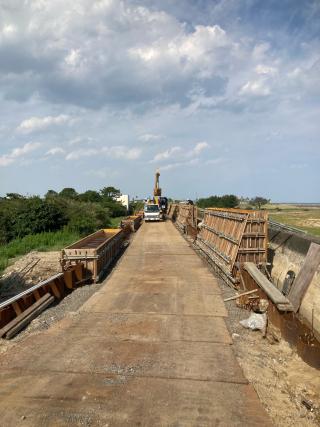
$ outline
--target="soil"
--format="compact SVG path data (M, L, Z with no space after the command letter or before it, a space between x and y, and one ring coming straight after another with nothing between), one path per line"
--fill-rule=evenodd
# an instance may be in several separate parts
M0 302L5 300L50 277L60 272L61 272L61 266L59 261L60 257L60 251L43 252L33 251L18 259L8 267L6 269L0 278Z
M264 339L261 332L249 330L240 325L239 321L249 317L250 311L237 307L236 301L225 302L229 315L226 321L234 342L234 350L239 363L243 370L245 376L254 387L260 399L270 416L275 426L288 427L294 426L311 427L320 426L320 376L319 371L306 364L289 345L288 343L282 340L275 342L273 335L269 334ZM232 296L236 292L220 281L224 299ZM310 403L312 408L307 409L308 404L302 401Z

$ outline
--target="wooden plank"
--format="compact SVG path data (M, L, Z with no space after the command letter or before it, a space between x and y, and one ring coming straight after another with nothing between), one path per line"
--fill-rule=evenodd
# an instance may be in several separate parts
M302 300L319 266L320 262L320 245L312 242L310 246L307 254L301 269L298 274L292 286L288 297L296 312L299 310Z
M36 317L50 305L54 302L54 297L50 295L50 297L40 305L33 309L33 310L29 315L24 318L6 333L5 337L6 339L10 339L14 336L27 325ZM36 303L37 304L40 300Z
M266 293L273 303L278 304L283 304L288 305L288 311L293 311L289 300L266 278L256 266L253 262L246 262L243 267L255 281L260 288Z
M54 281L49 285L54 295L57 299L61 299L62 297L61 293L55 281Z
M38 307L48 300L51 296L49 293L47 293L35 303L19 315L6 325L0 330L0 337L1 337L6 334L9 330L15 326L26 317L31 313Z
M254 289L254 290L247 291L239 294L237 294L231 297L227 298L222 301L226 302L229 301L234 300L241 297L241 296L248 295L254 293L258 291L258 289Z
M18 301L16 301L12 303L13 308L17 316L21 314L22 312L22 310L20 306Z

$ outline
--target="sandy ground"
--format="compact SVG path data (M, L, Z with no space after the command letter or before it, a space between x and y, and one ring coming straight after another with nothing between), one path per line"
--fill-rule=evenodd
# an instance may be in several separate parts
M267 338L263 338L260 331L246 330L238 322L249 317L250 312L237 307L234 300L226 303L229 315L227 325L232 335L235 353L247 379L253 385L275 426L288 427L294 426L311 427L320 425L320 372L306 364L285 341L275 342L268 333ZM234 291L221 282L222 287L225 298L234 295ZM313 411L308 410L302 403L303 398L313 403Z
M0 279L0 301L3 301L48 278L60 272L61 272L61 266L59 262L60 256L60 251L43 252L33 251L18 259L5 269Z

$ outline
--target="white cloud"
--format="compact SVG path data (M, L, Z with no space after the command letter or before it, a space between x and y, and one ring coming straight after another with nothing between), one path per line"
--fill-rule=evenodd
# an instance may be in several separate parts
M35 131L44 130L51 126L56 125L60 125L71 122L71 118L67 115L61 114L63 115L56 116L36 117L32 117L21 122L17 129L18 132L26 134L31 133Z
M125 146L112 146L114 147L107 148L107 147L102 150L107 154L110 154L112 158L121 159L134 160L138 159L141 155L143 151L139 148L129 148Z
M163 138L163 136L158 134L146 133L139 136L139 140L146 142L159 140Z
M195 156L199 155L202 151L209 147L209 145L208 143L204 141L205 142L200 142L195 145L195 147L191 150L190 155L195 155Z
M101 153L102 151L103 150L95 149L85 149L79 148L79 149L72 151L66 155L65 159L68 160L77 160L84 157L88 157L95 156Z
M60 154L64 154L65 152L65 150L63 148L59 147L54 147L52 148L46 152L46 155L51 156L59 155Z
M270 89L267 84L266 81L262 80L255 80L253 81L249 81L245 84L244 84L240 90L240 95L259 96L266 96L270 95Z
M66 160L77 160L84 157L91 157L100 155L105 157L117 159L134 160L138 159L142 155L142 150L137 147L130 148L126 146L118 145L120 146L116 146L97 148L79 148L70 152L65 156Z
M175 158L178 162L172 164L174 165L181 164L179 163L186 164L186 158L195 157L197 158L202 152L204 150L210 146L207 142L203 141L204 142L199 142L195 144L193 148L184 150L181 146L176 146L169 148L163 152L157 153L151 161L151 163L159 162L167 160L171 158ZM166 168L172 168L167 165Z
M190 166L195 165L199 163L199 159L191 159L193 160L177 162L165 165L160 168L160 171L174 169L186 166Z
M256 73L262 75L275 75L277 72L278 71L276 67L269 66L261 64L258 64L255 69Z
M152 161L153 162L162 161L172 157L176 155L181 152L182 148L178 146L174 146L174 147L168 149L163 152L157 153L154 157Z
M209 165L214 164L219 164L225 162L226 159L221 157L218 157L218 158L206 160L205 164Z
M69 141L68 143L70 146L79 145L89 145L94 143L94 138L90 137L76 137Z
M31 143L27 143L21 147L14 148L9 154L5 154L1 156L0 157L0 167L3 166L7 166L15 162L19 159L24 159L25 155L39 148L42 144L38 142L33 142L35 143L29 142Z

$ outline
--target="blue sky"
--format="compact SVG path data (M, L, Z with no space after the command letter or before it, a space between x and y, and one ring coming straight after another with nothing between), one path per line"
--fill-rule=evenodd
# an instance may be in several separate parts
M167 0L77 0L1 0L0 5L0 195L10 192L29 194L44 194L49 188L58 191L65 187L73 187L80 191L112 185L120 188L123 193L143 197L151 194L155 169L160 168L161 185L166 195L178 198L192 198L216 194L234 193L240 196L263 195L275 201L319 202L320 116L320 2L309 0L292 1L220 0L215 1Z

